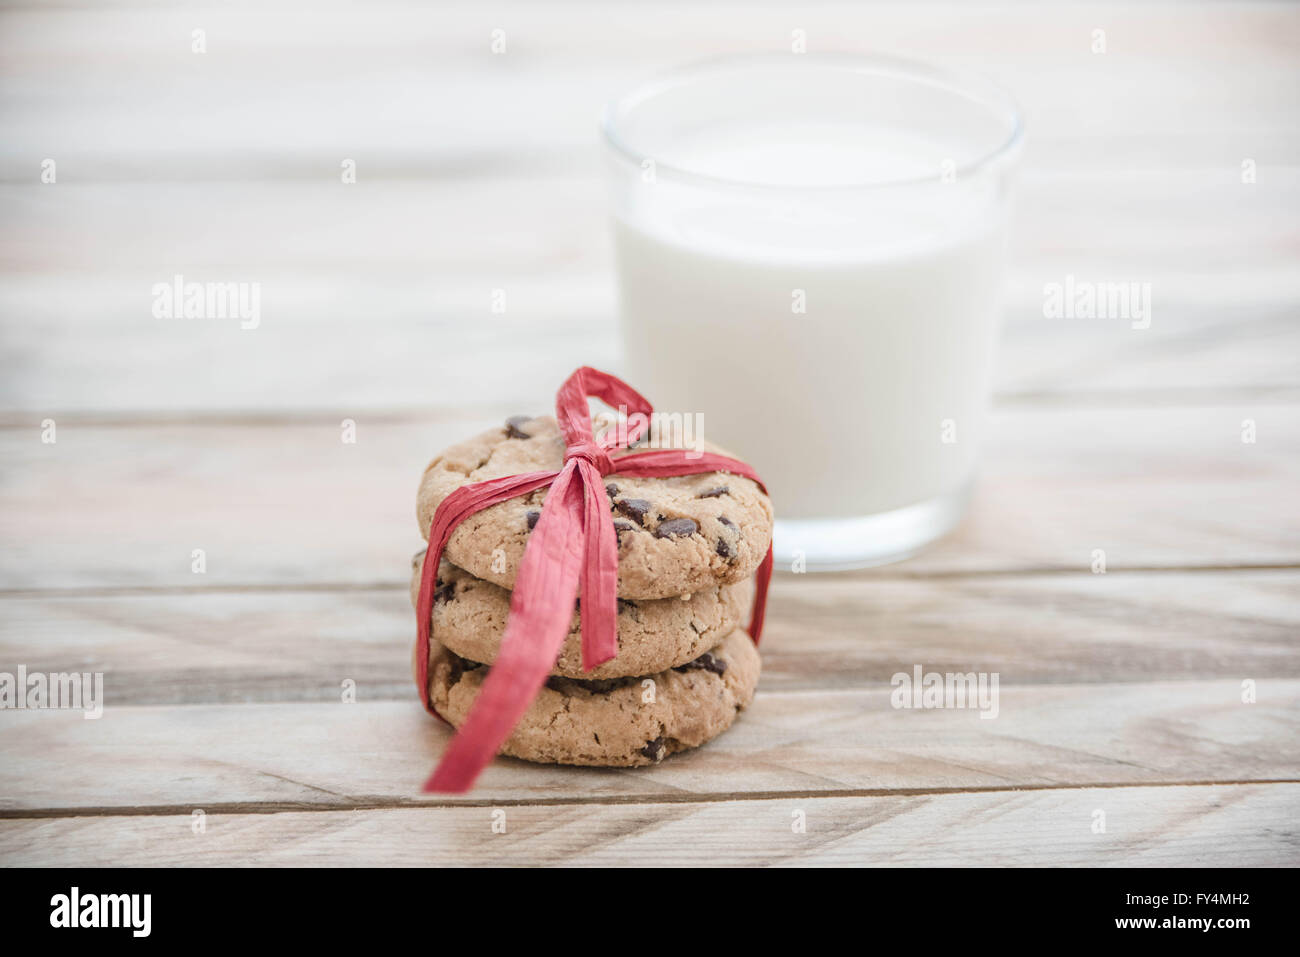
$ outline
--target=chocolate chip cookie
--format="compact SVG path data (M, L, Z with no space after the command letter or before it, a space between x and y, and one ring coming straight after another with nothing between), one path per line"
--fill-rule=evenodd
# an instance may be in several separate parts
M555 677L549 679L503 746L502 753L535 762L577 765L630 767L654 764L673 753L699 746L726 730L739 712L751 703L761 668L759 653L744 630L736 630L710 651L683 665L646 677L629 677L592 681ZM436 643L431 644L430 699L437 713L457 728L462 724L488 672L488 667L450 652Z
M604 483L618 539L619 596L629 599L658 599L693 593L750 578L764 557L771 539L773 514L769 499L752 480L725 473L715 472L665 478L634 478L611 474ZM566 447L553 417L534 418L512 417L506 424L448 448L425 469L417 497L417 519L426 541L436 507L455 489L468 484L514 474L562 468ZM444 554L453 563L479 578L512 589L516 571L548 490L541 489L474 513L462 522L451 535ZM615 461L636 449L610 453ZM727 454L704 442L701 450Z
M579 613L576 609L569 632L551 674L589 680L656 673L696 659L747 619L752 599L752 584L748 581L732 585L715 585L687 597L637 601L622 599L618 600L618 656L588 672L583 672ZM468 659L489 664L495 661L510 609L511 592L459 569L444 559L435 583L432 636L449 651ZM417 605L424 552L414 555L410 593L413 606Z

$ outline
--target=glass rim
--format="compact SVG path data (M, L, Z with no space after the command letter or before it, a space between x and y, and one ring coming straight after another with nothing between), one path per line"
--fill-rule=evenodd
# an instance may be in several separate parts
M797 68L799 63L813 62L854 72L896 76L923 85L941 89L989 109L1011 122L1010 134L996 146L952 171L958 181L982 173L1014 155L1023 142L1025 127L1022 110L1012 96L999 85L978 74L937 66L922 60L871 53L770 53L730 54L697 61L659 73L606 102L599 124L606 145L619 157L641 168L647 160L654 164L655 175L717 189L736 189L768 192L845 191L904 188L937 184L937 175L914 176L817 185L757 182L702 173L661 161L631 146L620 136L619 119L660 94L688 84L710 73L756 65L784 63Z

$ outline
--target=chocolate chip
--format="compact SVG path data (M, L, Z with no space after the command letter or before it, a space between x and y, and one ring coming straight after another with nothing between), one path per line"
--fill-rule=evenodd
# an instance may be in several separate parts
M546 688L571 696L575 690L582 690L592 694L604 695L641 680L635 677L624 677L589 680L555 676L550 676L546 682Z
M658 761L662 758L664 750L664 744L662 736L649 741L639 750L641 754L650 759Z
M716 544L716 553L723 558L732 559L736 558L736 551L733 543L721 537ZM738 529L734 522L724 516L718 516L718 522L725 527L734 531L738 532Z
M614 509L632 519L639 525L644 526L645 517L653 507L649 501L642 499L629 498L614 501Z
M656 537L663 538L693 535L698 529L698 525L694 520L687 518L676 518L661 523L655 531Z
M616 532L632 531L635 530L635 526L630 522L620 519L613 520L613 525Z
M691 670L704 670L722 676L726 669L726 662L706 652L695 659L682 665L675 667L675 671L683 672Z
M540 517L540 511L534 510L529 510L526 514L527 527L530 531L534 529Z
M617 497L619 493L619 490L618 486L612 483L608 483L604 486L608 496L612 499Z
M450 664L449 684L453 685L459 682L464 673L483 667L481 663L471 661L454 654L449 654Z
M439 602L449 601L453 599L455 594L455 583L450 581L445 582L441 579L437 579L434 595L435 604Z
M610 679L582 680L578 683L592 694L608 694L613 691L623 687L630 683L627 678L612 678Z
M531 421L531 416L522 415L509 417L506 422L506 437L513 439L526 439L530 437L530 433L524 432L521 427Z
M699 494L696 498L714 498L729 494L729 487L724 485L713 488Z

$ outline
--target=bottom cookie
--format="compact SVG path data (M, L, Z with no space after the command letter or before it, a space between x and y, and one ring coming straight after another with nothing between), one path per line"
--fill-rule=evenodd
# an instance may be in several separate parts
M730 727L739 711L751 703L761 668L759 654L749 636L739 628L708 652L688 663L651 676L588 681L568 678L550 678L503 746L500 753L535 762L576 765L632 767L654 764L668 755L702 745ZM434 642L431 647L429 694L435 711L456 728L463 724L489 668L456 655Z

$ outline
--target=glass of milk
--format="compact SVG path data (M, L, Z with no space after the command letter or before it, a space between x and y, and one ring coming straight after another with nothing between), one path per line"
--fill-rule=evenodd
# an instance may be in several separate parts
M885 57L778 54L715 60L663 76L612 102L604 115L628 380L664 411L695 416L705 437L752 463L765 479L778 516L775 543L778 561L799 570L859 567L903 558L947 532L961 517L975 473L998 331L1008 193L1023 138L1020 112L1000 90L976 78Z

